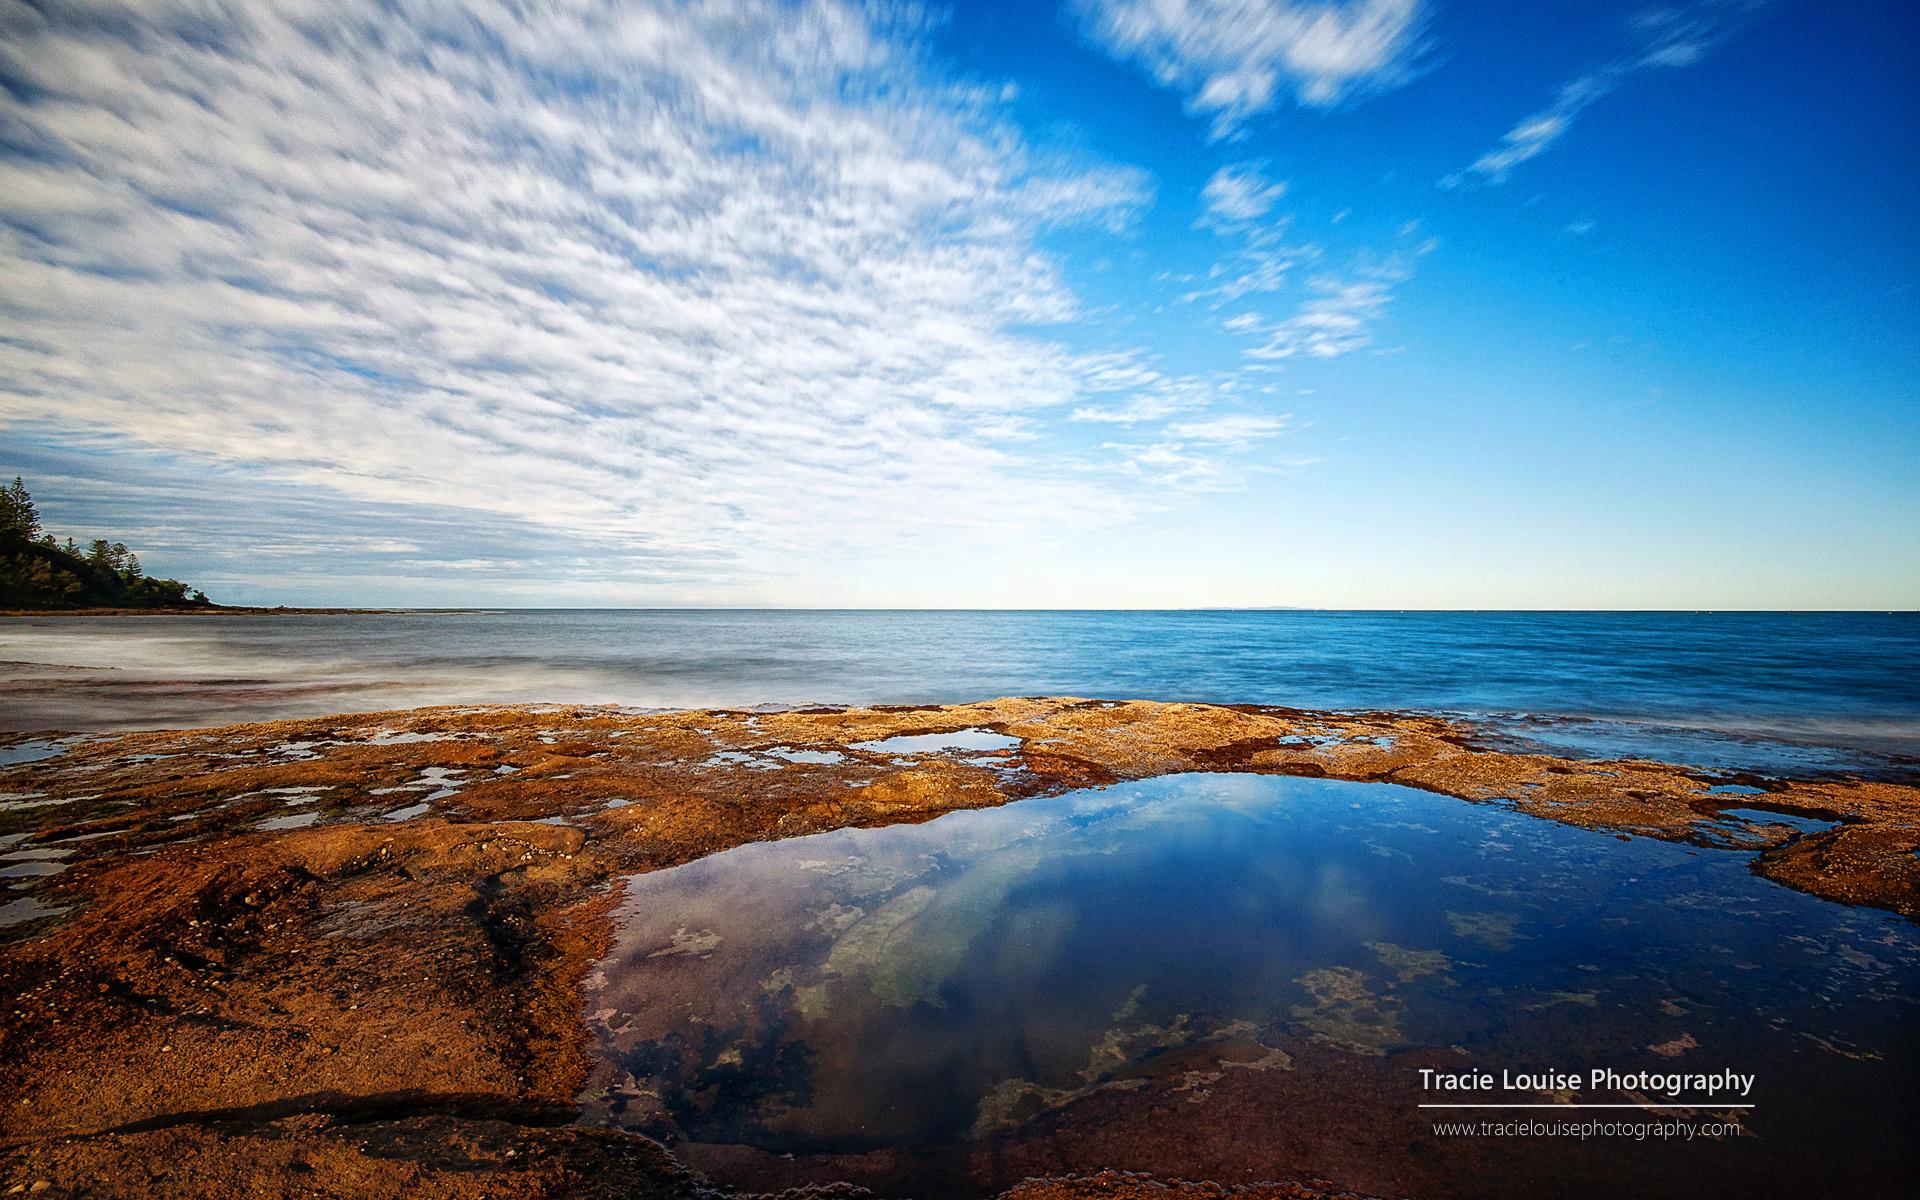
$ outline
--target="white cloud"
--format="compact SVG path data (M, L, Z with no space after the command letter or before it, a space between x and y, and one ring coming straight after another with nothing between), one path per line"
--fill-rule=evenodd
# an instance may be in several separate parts
M1157 488L1187 492L1214 492L1230 490L1242 484L1248 468L1244 459L1248 452L1291 429L1292 415L1274 416L1250 413L1229 413L1201 420L1171 423L1151 439L1128 443L1110 443L1105 447L1120 454L1127 471L1152 481ZM1277 464L1264 457L1253 465L1262 470Z
M1652 9L1640 13L1629 22L1637 40L1634 50L1562 86L1549 106L1518 121L1496 145L1465 168L1442 179L1441 186L1451 188L1498 185L1517 167L1549 149L1569 130L1577 117L1593 104L1614 92L1633 76L1649 69L1688 66L1737 30L1742 21L1764 6L1767 0L1703 0L1683 9Z
M1165 420L1176 415L1192 413L1232 401L1239 382L1230 373L1216 373L1210 376L1164 374L1140 351L1083 358L1081 365L1092 392L1103 393L1102 402L1075 407L1071 415L1073 421L1129 426Z
M1258 342L1244 350L1249 358L1272 363L1297 357L1328 359L1345 355L1372 345L1374 328L1389 307L1395 286L1411 277L1411 269L1404 261L1396 260L1385 265L1365 268L1349 276L1322 274L1307 281L1308 293L1286 317L1271 322L1246 313L1225 323L1229 331L1252 336Z
M1401 224L1392 251L1384 256L1362 253L1344 274L1322 269L1305 280L1306 296L1293 300L1286 316L1273 315L1292 285L1297 268L1317 268L1328 256L1320 245L1283 241L1286 223L1220 222L1214 228L1235 238L1235 249L1212 266L1203 285L1180 296L1183 302L1205 301L1214 311L1233 306L1238 310L1218 321L1223 332L1254 340L1241 353L1255 363L1272 364L1295 357L1334 358L1372 345L1373 328L1385 314L1397 286L1411 278L1414 261L1438 248L1418 219Z
M1243 163L1224 166L1215 171L1203 187L1201 195L1205 205L1202 223L1227 226L1257 220L1269 214L1286 190L1285 182L1268 180L1259 164Z
M1168 426L1166 431L1169 438L1181 442L1189 441L1219 444L1243 445L1273 436L1285 429L1288 422L1281 418L1251 414L1228 414L1200 421L1176 423Z
M1188 111L1211 118L1213 138L1232 136L1248 118L1272 108L1289 93L1302 105L1325 108L1356 94L1397 84L1408 77L1421 50L1424 13L1419 0L1355 0L1298 3L1287 0L1080 0L1079 9L1087 35L1113 57L1141 64L1158 84L1183 93Z
M346 0L277 5L159 0L152 3L53 3L0 15L0 116L18 153L0 159L0 424L58 430L246 470L370 506L420 506L597 540L662 572L769 573L832 549L884 549L944 528L990 539L1123 517L1135 499L1066 452L1035 447L1043 418L1093 410L1181 413L1219 398L1206 382L1139 376L1030 332L1083 315L1038 236L1059 221L1122 227L1148 195L1138 173L1044 156L997 115L1002 91L943 82L912 50L913 34L848 3L701 2L664 10L597 0L535 6ZM1344 87L1362 79L1300 49L1314 76Z
M1258 328L1263 343L1246 351L1255 359L1278 360L1300 355L1317 358L1336 357L1364 347L1371 342L1371 326L1384 311L1391 295L1389 281L1377 279L1346 280L1322 275L1309 283L1314 295L1302 303L1292 315L1276 323Z

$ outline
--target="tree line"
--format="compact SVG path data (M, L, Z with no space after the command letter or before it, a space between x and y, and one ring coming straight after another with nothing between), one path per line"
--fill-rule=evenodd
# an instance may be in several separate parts
M40 515L20 476L0 489L0 608L57 609L88 607L158 608L210 606L205 594L177 580L146 576L137 555L121 542L97 538L82 546L71 538L61 541L43 530Z

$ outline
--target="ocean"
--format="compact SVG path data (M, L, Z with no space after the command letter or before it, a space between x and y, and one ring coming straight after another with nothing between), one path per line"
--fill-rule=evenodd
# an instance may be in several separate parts
M1493 739L1580 755L1635 754L1714 767L1797 773L1860 772L1891 778L1920 778L1920 613L1633 613L1230 611L511 610L327 615L15 618L0 624L0 729L98 731L189 726L432 704L542 703L619 705L640 708L946 703L1018 693L1266 704L1311 708L1411 710L1470 717Z

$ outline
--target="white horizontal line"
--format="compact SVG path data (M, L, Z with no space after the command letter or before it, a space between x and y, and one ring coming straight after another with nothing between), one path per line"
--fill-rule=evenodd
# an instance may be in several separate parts
M1751 1109L1757 1106L1750 1104L1733 1104L1707 1100L1686 1100L1666 1103L1604 1103L1570 1104L1549 1103L1541 1104L1498 1104L1494 1103L1464 1104L1419 1104L1418 1108L1429 1109L1553 1109L1557 1110L1576 1109L1641 1109L1656 1108L1701 1107L1724 1109Z

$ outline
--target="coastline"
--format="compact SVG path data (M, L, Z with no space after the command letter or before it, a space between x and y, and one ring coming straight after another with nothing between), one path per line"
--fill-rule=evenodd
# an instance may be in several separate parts
M89 607L65 609L0 609L0 618L50 618L124 616L209 616L232 617L269 616L454 615L478 614L489 610L476 608L330 608L241 606L209 604L177 607L166 606L146 607Z
M322 1171L337 1195L695 1194L699 1186L669 1150L638 1136L571 1125L588 1068L581 981L607 948L622 876L682 864L748 842L907 822L1080 788L1183 772L1227 771L1394 783L1612 834L1751 851L1754 872L1817 897L1920 917L1920 788L1880 782L1783 780L1634 760L1594 761L1485 749L1468 726L1431 716L1063 698L920 707L635 713L575 706L415 709L198 729L72 738L54 755L0 768L0 791L27 800L3 813L12 848L65 848L64 869L16 894L55 911L7 927L0 977L18 1009L0 1039L0 1069L12 1083L3 1127L5 1181L99 1195L201 1195L248 1189L296 1193ZM1007 770L937 753L904 760L858 748L875 739L978 728L1021 739ZM1838 823L1809 834L1720 815L1737 807ZM1139 1182L1117 1177L1098 1184L1049 1184L1021 1195L1124 1195ZM134 1161L165 1165L160 1179L123 1179L115 1168ZM301 828L260 829L296 809L321 814ZM832 752L835 762L788 762L768 750Z

